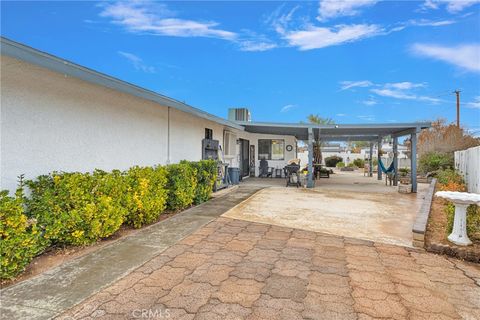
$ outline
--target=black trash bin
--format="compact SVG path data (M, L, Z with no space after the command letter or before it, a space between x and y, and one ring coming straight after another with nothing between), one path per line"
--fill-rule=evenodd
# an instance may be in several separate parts
M232 184L236 185L239 184L240 178L240 169L238 168L233 167L229 167L228 170L229 177Z

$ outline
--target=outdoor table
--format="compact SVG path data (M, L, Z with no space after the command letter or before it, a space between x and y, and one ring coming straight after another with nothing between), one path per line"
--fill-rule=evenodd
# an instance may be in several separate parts
M454 203L455 207L454 222L452 233L448 236L448 240L457 245L466 246L472 244L467 234L466 223L466 211L468 206L472 204L479 205L480 203L480 194L462 192L444 191L438 191L435 195L442 198L446 199Z

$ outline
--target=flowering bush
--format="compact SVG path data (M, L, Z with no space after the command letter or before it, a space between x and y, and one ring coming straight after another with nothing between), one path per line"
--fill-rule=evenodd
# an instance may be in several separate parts
M447 170L442 170L437 173L436 177L439 185L439 189L442 191L457 191L464 192L466 191L466 187L462 176L454 170L450 169L445 169Z
M119 200L125 189L121 173L117 171L110 173L97 170L93 174L87 173L63 173L53 172L52 174L40 176L36 180L27 182L31 192L31 198L27 201L29 213L32 217L36 218L40 227L44 230L44 240L53 244L62 244L83 245L95 242L99 239L110 236L119 229L124 220L127 211L121 204Z
M137 228L156 221L167 206L172 210L178 210L209 200L216 178L216 162L210 160L195 162L184 161L167 166L145 167L134 166L125 172L116 170L109 172L96 170L92 173L72 173L56 172L38 177L26 183L30 190L30 197L23 197L23 181L15 197L9 197L7 191L1 191L0 196L1 278L11 278L21 272L34 256L50 245L87 245L109 236L116 232L124 222Z
M159 216L166 208L167 194L166 186L167 180L166 168L161 166L153 167L140 167L136 166L131 168L126 172L125 177L127 187L127 191L123 198L123 202L128 211L127 219L127 223L137 228L153 222L157 220Z
M183 160L180 164L172 164L167 166L168 178L168 182L167 186L168 192L168 196L167 205L170 210L181 210L191 205L195 198L198 181L197 180L197 169L189 162Z
M213 190L214 185L217 178L217 166L215 161L211 160L202 160L198 162L191 162L191 165L196 169L197 173L197 186L194 199L194 204L199 204L208 200Z
M14 277L18 274L23 271L33 258L37 254L43 249L40 243L40 234L38 229L34 220L29 220L24 213L22 188L19 189L14 197L9 196L7 191L0 191L0 278L3 279L9 279Z

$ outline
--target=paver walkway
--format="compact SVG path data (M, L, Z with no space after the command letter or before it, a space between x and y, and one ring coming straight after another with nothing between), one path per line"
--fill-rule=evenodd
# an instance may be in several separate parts
M49 319L70 308L134 270L180 240L214 219L250 196L262 187L244 186L222 197L213 199L201 205L184 211L168 219L143 229L136 233L91 253L71 261L31 279L24 281L0 291L0 318L9 320L18 319Z
M398 319L480 319L480 266L411 249L293 229L221 217L198 230L114 284L57 318L62 319L214 319L370 319L375 318Z

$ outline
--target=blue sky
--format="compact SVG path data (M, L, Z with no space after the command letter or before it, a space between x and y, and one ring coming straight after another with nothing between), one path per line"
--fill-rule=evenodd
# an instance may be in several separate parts
M299 122L311 113L332 118L339 123L399 122L445 118L453 122L455 118L455 89L460 89L462 105L461 121L463 125L480 133L480 1L389 1L360 0L356 1L264 2L199 1L191 2L1 2L1 32L3 36L185 102L225 118L228 107L249 107L254 121Z

